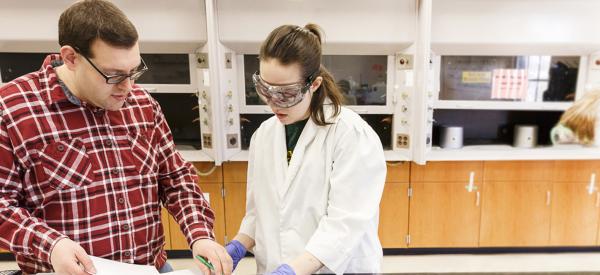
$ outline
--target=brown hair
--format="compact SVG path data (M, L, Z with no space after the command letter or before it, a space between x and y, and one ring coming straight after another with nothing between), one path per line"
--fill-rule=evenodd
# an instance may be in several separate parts
M560 119L559 123L571 129L580 142L586 144L593 143L595 132L595 125L600 106L598 105L600 98L600 90L594 90L586 93L564 112Z
M127 48L134 46L138 39L138 34L134 26L120 9L110 2L102 0L86 0L75 3L61 14L59 21L59 42L60 46L68 45L74 47L82 54L89 57L93 57L90 51L90 46L95 39L100 39L111 46Z
M321 63L322 47L321 49L322 37L322 30L318 25L310 23L305 26L301 27L294 25L283 25L273 30L266 39L261 46L259 57L260 60L267 60L273 58L285 65L297 63L301 66L302 79L308 79L312 76L314 78L320 76L324 79L320 86L315 92L311 100L309 110L311 119L318 125L323 126L331 123L325 120L327 119L324 110L324 103L327 98L330 99L334 109L334 117L340 113L343 96L336 85L333 77L325 67Z

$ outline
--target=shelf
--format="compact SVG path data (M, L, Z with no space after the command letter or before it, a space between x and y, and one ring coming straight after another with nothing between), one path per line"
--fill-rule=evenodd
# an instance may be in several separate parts
M569 108L572 104L572 102L521 102L499 101L494 101L490 100L486 101L464 100L438 100L433 103L433 109L461 109L484 110L528 110L551 111L563 111Z
M473 160L566 160L589 159L600 159L600 148L594 147L586 147L579 145L571 145L549 146L530 148L516 148L509 145L480 145L476 146L466 146L460 149L443 149L439 147L434 147L426 155L426 161L450 161Z

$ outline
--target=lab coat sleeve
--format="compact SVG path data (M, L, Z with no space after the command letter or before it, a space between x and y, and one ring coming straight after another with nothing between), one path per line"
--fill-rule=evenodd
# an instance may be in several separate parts
M254 197L254 169L255 147L256 132L252 136L250 144L248 162L247 179L246 212L240 226L239 233L242 233L250 237L255 240L256 217Z
M332 157L333 163L330 178L330 191L328 199L327 214L320 221L317 229L309 241L305 249L321 261L324 265L337 274L343 273L347 268L349 263L355 255L351 254L363 237L369 224L373 221L378 212L386 175L386 165L381 143L377 135L367 124L362 129L357 127L344 130L336 134Z

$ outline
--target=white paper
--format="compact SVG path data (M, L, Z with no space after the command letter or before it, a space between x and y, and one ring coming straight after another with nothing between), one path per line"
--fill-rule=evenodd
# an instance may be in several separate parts
M123 274L132 275L159 275L159 273L154 266L145 265L129 264L115 261L92 256L90 256L91 261L92 261L97 272L96 275L125 275ZM162 274L171 275L203 275L202 271L196 270L178 270L172 272L164 273ZM38 275L51 275L56 273L38 273Z

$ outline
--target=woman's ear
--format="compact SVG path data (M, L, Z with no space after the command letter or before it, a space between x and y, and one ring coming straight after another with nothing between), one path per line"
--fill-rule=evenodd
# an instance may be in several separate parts
M60 52L61 58L64 64L68 69L72 71L76 69L75 68L77 64L77 52L70 46L65 46L61 47Z
M312 93L313 93L321 86L323 79L321 76L318 76L312 83L310 87L311 94Z

